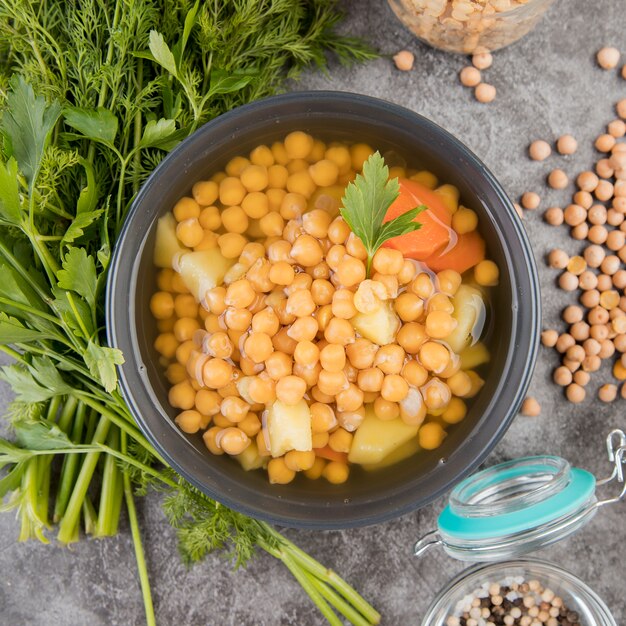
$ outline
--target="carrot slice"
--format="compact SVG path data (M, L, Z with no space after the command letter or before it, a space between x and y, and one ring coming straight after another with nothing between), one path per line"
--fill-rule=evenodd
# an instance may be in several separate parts
M433 255L439 250L445 248L451 237L451 215L438 195L420 183L406 179L400 179L400 195L389 208L384 220L386 223L411 209L421 205L426 205L428 209L419 214L415 220L422 224L421 228L417 231L396 237L387 241L382 245L400 250L405 257L422 261Z
M424 260L424 263L432 270L436 272L449 269L462 273L476 265L485 258L485 241L477 231L473 231L465 234L458 235L458 241L447 251L438 251L430 257Z
M334 451L327 445L321 448L315 448L313 449L316 455L317 456L329 460L334 461L338 461L342 462L347 463L348 456L346 453Z

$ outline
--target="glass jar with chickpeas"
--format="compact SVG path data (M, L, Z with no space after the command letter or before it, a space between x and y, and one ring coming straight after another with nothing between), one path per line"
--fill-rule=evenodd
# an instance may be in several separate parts
M149 304L159 330L154 343L170 387L169 400L179 429L191 436L201 436L209 454L232 456L246 471L265 470L271 483L287 484L299 474L307 479L325 478L331 485L346 482L352 470L374 471L441 446L449 429L466 417L469 402L480 392L490 356L486 341L489 292L499 281L498 265L488 260L476 213L461 204L459 191L450 184L441 184L432 172L404 167L392 167L391 176L400 178L400 196L388 211L407 211L417 199L428 208L418 217L423 229L388 241L368 260L367 249L339 213L345 189L375 149L363 143L325 142L299 130L227 162L223 169L192 185L189 196L180 199L158 222L154 259L158 287Z
M465 54L479 54L493 51L514 43L533 29L555 0L389 0L389 4L399 19L418 37L430 45L447 51Z

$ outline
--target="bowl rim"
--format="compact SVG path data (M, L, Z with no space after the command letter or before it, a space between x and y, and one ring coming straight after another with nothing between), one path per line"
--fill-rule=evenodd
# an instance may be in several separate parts
M527 234L511 201L498 181L488 169L461 141L432 121L409 109L378 98L348 92L316 90L294 92L265 98L232 110L208 122L183 141L167 155L143 184L132 204L116 243L107 280L105 313L108 345L122 350L127 361L117 368L121 392L141 430L160 455L183 477L208 496L244 514L285 526L314 529L339 529L363 526L388 521L428 504L445 493L460 480L476 469L486 458L507 430L523 400L533 372L539 344L540 298L538 273ZM441 143L454 152L484 179L484 184L492 190L508 218L523 257L514 266L517 272L511 275L513 297L520 278L526 278L528 291L518 302L519 308L525 308L524 320L530 330L527 343L520 347L527 351L512 358L511 349L507 355L505 372L515 368L520 372L518 386L497 424L488 430L485 423L454 450L448 461L454 460L455 470L427 496L409 498L400 505L370 514L349 515L347 507L340 509L328 507L329 517L321 519L294 518L288 513L272 511L272 498L259 499L253 504L237 494L232 486L250 494L253 490L239 483L226 488L217 471L213 477L207 472L201 476L193 459L185 458L183 444L189 445L182 437L176 451L171 440L164 445L150 426L139 405L138 395L143 392L151 402L153 411L163 414L155 401L141 360L132 348L137 335L132 319L134 312L134 301L128 301L136 282L136 263L124 263L125 243L137 221L145 218L140 209L161 175L180 161L185 161L184 155L210 143L211 134L220 128L235 125L238 120L269 110L274 106L292 103L303 106L300 115L304 116L313 98L321 103L345 106L358 105L370 108L372 114L386 111L396 117L436 135ZM459 461L460 452L470 444L479 449L480 453L468 452L470 460ZM512 335L520 333L520 312L513 316ZM407 499L405 490L396 489L388 498ZM494 396L489 401L480 420L493 411ZM498 232L499 243L505 247L504 233ZM502 373L497 386L504 386ZM133 253L139 256L143 243Z

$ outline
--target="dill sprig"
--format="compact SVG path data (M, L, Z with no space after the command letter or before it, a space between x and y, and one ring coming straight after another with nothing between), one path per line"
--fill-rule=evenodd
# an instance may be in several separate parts
M341 62L365 61L374 53L359 40L338 35L334 29L341 17L333 0L219 0L204 3L187 0L69 0L0 0L0 349L15 361L1 370L0 377L11 385L16 397L8 416L15 441L0 440L0 509L17 509L21 540L36 538L46 543L53 522L61 544L78 540L83 531L100 537L116 534L121 507L125 504L131 529L148 625L156 623L134 499L151 489L161 491L166 514L178 533L181 555L186 562L196 561L212 550L222 550L241 566L260 548L283 561L332 625L340 623L335 610L359 626L379 621L379 614L348 585L269 526L232 511L206 497L169 469L136 426L117 386L116 366L124 361L122 353L107 346L104 331L104 290L112 249L125 216L141 184L168 151L200 125L231 108L275 92L309 65L325 71L328 53L335 53Z

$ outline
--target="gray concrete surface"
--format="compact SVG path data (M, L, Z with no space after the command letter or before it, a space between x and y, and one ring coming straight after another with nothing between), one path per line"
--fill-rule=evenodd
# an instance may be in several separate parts
M386 98L426 115L459 137L487 163L514 199L526 189L540 189L549 166L561 165L572 174L590 166L593 155L592 140L613 117L613 103L626 95L626 82L595 67L593 55L604 44L616 45L626 54L626 35L623 0L560 0L535 32L520 43L496 54L494 66L485 76L498 88L498 100L489 106L480 106L455 78L466 60L430 49L413 38L396 19L384 1L346 1L346 30L372 39L386 55L405 47L416 53L415 69L409 73L397 73L387 57L352 70L333 66L329 77L311 73L294 88L349 90ZM9 626L131 625L143 623L143 611L129 532L125 526L116 539L84 541L67 549L54 545L16 544L17 526L10 513L0 516L0 623ZM262 553L246 570L235 571L217 554L189 570L178 561L175 536L160 511L158 496L150 495L139 506L158 619L161 624L269 625L315 625L323 622L299 587L282 565ZM417 624L434 595L463 566L436 551L418 561L411 556L411 544L420 534L432 528L443 501L421 511L380 526L342 532L285 531L289 537L356 586L382 612L384 625ZM611 427L626 427L623 400L607 406L593 399L573 408L549 381L556 355L544 349L540 356L531 390L544 407L540 418L518 418L490 460L537 453L561 454L583 467L602 474L604 469L603 436ZM626 623L626 504L604 509L588 527L570 539L537 555L566 567L584 579L608 602L619 625ZM565 230L546 226L537 211L525 220L541 271L545 327L561 327L558 313L570 300L554 289L555 274L544 266L545 253L556 244L573 253L578 247ZM581 141L577 156L553 158L548 165L533 163L525 155L531 138L553 138L570 131ZM543 207L564 202L567 194L543 191ZM598 382L609 376L603 371L593 379L594 394ZM8 402L9 394L2 388L0 406Z

